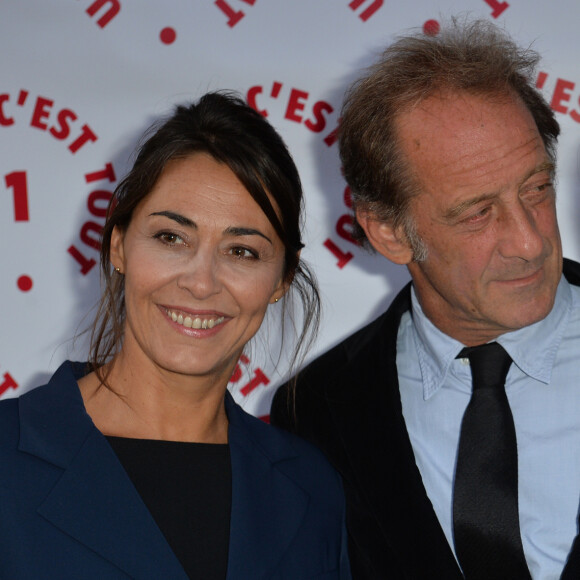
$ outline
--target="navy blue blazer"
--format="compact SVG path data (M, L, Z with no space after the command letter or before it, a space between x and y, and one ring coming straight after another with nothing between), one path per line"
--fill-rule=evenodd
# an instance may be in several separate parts
M47 385L33 390L19 398L0 402L0 578L14 580L149 579L187 580L186 575L106 439L94 425L86 412L76 381L84 372L86 365L66 362L60 367ZM343 492L338 476L319 452L306 442L263 423L243 411L228 393L226 397L232 470L232 502L227 579L345 580L350 578L345 537Z

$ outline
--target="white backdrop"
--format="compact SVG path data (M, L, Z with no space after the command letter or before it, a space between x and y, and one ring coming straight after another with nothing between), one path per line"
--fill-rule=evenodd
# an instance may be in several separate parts
M285 138L302 174L307 206L306 247L302 254L318 274L324 305L321 334L308 360L379 315L408 278L406 270L389 264L383 258L367 254L349 240L349 211L334 138L343 90L399 32L417 26L432 34L446 17L464 13L493 20L526 45L531 44L544 56L537 80L563 128L559 151L558 209L566 257L580 259L580 166L580 81L578 25L580 14L579 0L231 0L2 0L0 7L0 287L0 397L14 397L44 382L64 358L86 359L86 341L71 341L90 321L99 290L98 239L107 199L129 166L136 139L154 120L169 113L174 104L197 98L209 90L235 89L267 117ZM230 386L237 401L259 417L267 414L272 396L287 368L283 361L277 368L258 348L244 357Z

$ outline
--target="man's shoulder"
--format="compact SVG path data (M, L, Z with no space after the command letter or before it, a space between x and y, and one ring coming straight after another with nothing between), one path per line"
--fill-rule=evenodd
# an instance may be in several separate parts
M338 373L341 369L350 365L362 356L367 357L374 351L379 349L386 330L387 311L371 322L351 334L312 361L299 375L298 382L322 372L326 375L332 369Z
M364 381L366 375L379 372L378 367L386 364L390 355L396 353L397 331L401 316L410 306L410 283L399 292L399 293L385 312L376 319L343 340L302 369L294 379L280 387L275 394L271 409L271 420L275 424L292 431L297 415L308 415L321 420L327 408L326 403L328 397L341 400L345 392L356 382Z
M344 369L358 364L363 360L375 357L379 352L384 354L395 345L398 328L402 314L410 308L410 283L400 291L386 311L373 321L348 336L332 348L317 358L302 371L299 376L299 382L322 373L327 376L332 370L332 374L340 374Z

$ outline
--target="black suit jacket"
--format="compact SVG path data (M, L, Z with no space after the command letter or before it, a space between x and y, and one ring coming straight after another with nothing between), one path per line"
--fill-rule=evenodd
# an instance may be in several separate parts
M400 579L459 580L463 577L424 488L402 414L396 363L396 341L401 315L410 308L410 283L398 295L383 315L314 361L299 374L294 407L288 384L281 387L275 396L271 412L271 421L312 441L323 450L343 477L347 501L347 522L351 563L354 580L375 580ZM580 541L577 536L561 580L580 579ZM572 283L580 286L580 264L564 259L564 275Z

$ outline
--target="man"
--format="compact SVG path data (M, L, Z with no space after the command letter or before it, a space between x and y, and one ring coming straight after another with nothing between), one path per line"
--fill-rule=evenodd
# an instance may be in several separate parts
M576 540L580 481L580 391L578 363L580 344L580 265L563 259L555 207L555 144L560 130L552 111L532 85L537 54L519 49L503 32L486 22L453 23L434 38L420 35L399 38L347 93L340 132L340 151L346 179L351 187L360 236L385 258L408 267L412 280L382 316L313 362L299 376L295 394L288 385L277 392L272 409L271 422L301 434L322 448L343 476L354 579L435 579L486 578L490 580L580 578L580 540ZM469 470L491 436L503 444L511 437L491 426L499 412L490 412L465 453L467 408L476 384L476 364L464 348L489 344L508 353L507 378L499 381L509 420L513 437L512 498L497 497L492 471L512 453L505 450L488 459L480 473ZM509 527L510 547L495 537L495 528ZM504 551L521 560L513 568ZM466 525L464 517L471 510L478 512ZM464 469L473 475L465 484ZM464 536L465 525L474 535Z

